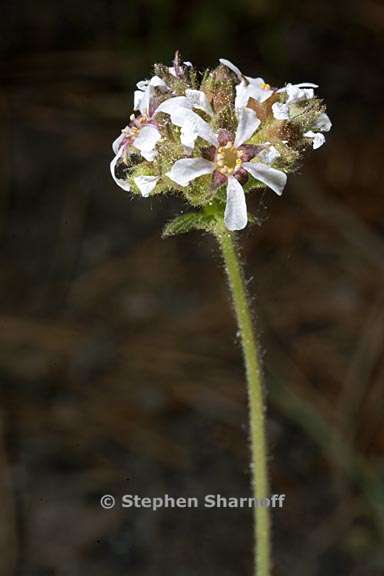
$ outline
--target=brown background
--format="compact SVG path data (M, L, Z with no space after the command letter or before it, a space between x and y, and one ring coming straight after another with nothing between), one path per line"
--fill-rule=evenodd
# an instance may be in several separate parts
M252 516L250 511L194 510L190 511L100 510L101 494L182 495L203 497L208 493L249 496L246 398L240 352L220 260L212 239L196 233L163 242L160 237L163 224L184 207L176 198L132 199L109 178L110 145L131 112L133 83L150 75L153 61L169 62L176 47L199 67L214 66L220 56L234 60L249 76L263 75L272 85L304 81L318 82L335 126L325 146L310 156L290 180L282 200L267 191L254 195L251 204L261 224L241 234L266 372L272 492L288 494L285 508L274 513L275 576L378 576L384 573L383 290L383 54L384 8L383 2L251 0L182 3L170 0L28 2L19 0L3 7L0 25L1 70L0 109L1 252L0 357L1 395L0 572L2 576L241 575L252 574Z

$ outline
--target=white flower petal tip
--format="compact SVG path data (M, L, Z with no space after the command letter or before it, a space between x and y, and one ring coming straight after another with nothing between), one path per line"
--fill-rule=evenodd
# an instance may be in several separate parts
M127 180L120 179L116 176L115 171L118 162L122 154L121 150L114 158L111 162L110 165L110 169L112 177L116 183L119 187L126 191L130 191L130 186Z
M288 120L289 118L289 108L287 104L285 103L281 103L277 102L272 105L272 112L275 119L280 120Z
M140 151L143 158L149 162L153 162L155 160L156 156L156 150L154 149L149 151L143 150Z
M293 83L288 83L283 87L278 90L279 93L284 92L288 92L292 91L292 93L300 93L297 91L304 89L315 89L319 88L319 85L309 82L301 82L303 83L291 84Z
M165 175L170 179L177 184L184 187L188 185L191 181L200 176L212 173L214 169L213 163L202 158L188 158L176 161L169 172Z
M317 149L321 147L325 142L325 136L321 133L319 132L309 131L304 133L304 136L308 138L312 139L312 143L313 149Z
M186 92L186 96L189 101L192 108L196 108L206 112L209 116L213 116L213 110L211 106L205 93L201 90L197 90L187 89Z
M167 85L164 80L163 80L158 76L156 75L152 77L149 83L150 86L154 87L167 89L168 88Z
M321 113L317 119L314 126L315 130L323 131L326 132L330 131L331 127L332 127L332 123L329 117L326 113Z
M117 155L119 151L121 145L125 137L122 133L113 141L112 145L112 149L115 155Z
M148 160L153 160L155 151L155 147L157 143L161 139L161 135L156 127L152 125L145 125L139 132L134 141L134 146L140 151L144 158Z
M254 110L247 108L243 108L238 111L238 125L235 137L234 146L238 147L251 138L258 128L261 122L258 118Z
M304 82L293 85L299 88L315 88L315 89L319 87L320 86L314 83L308 82Z
M180 140L182 145L188 150L193 150L195 142L199 135L197 130L193 122L187 120L181 125Z
M263 78L253 78L242 75L238 77L240 81L236 88L235 109L238 110L247 106L250 98L251 98L261 103L265 102L274 92L269 85L264 82Z
M220 58L219 61L220 63L228 68L234 73L235 73L237 77L241 80L243 77L242 73L241 72L238 67L228 60L223 58Z
M258 155L258 160L259 160L263 163L270 165L278 158L280 157L280 153L278 151L273 145L269 145L268 147L261 151Z
M252 177L261 182L271 189L280 196L284 190L287 180L287 175L283 172L277 169L271 167L265 164L256 162L248 162L243 164L243 166Z
M143 91L139 90L135 90L134 93L134 110L141 110L144 99L145 94Z
M200 137L211 144L217 146L218 142L217 137L211 126L196 113L189 109L185 108L177 108L171 115L171 120L174 125L181 127L181 141L184 146L191 148L193 148L197 137Z
M143 197L148 197L155 188L160 177L158 176L138 176L134 178L135 183L139 189Z
M168 86L166 84L161 78L157 76L153 76L150 80L146 80L138 82L137 85L138 90L134 91L134 110L139 110L141 114L145 115L149 115L149 110L150 102L153 92L153 88L161 89L163 92L168 90Z
M236 178L232 176L228 178L227 191L227 197L224 218L224 223L228 230L233 231L244 229L246 226L248 221L245 194L243 188Z
M314 98L314 88L304 88L299 85L295 85L289 84L285 87L285 91L288 97L287 102L288 103L304 100L308 100Z
M190 108L190 102L186 96L175 96L177 97L170 98L161 103L155 111L154 116L161 112L163 113L172 115L177 110L181 108Z

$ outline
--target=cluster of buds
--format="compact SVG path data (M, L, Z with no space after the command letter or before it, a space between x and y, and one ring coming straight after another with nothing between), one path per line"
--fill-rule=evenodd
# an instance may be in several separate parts
M280 196L285 186L288 173L294 170L304 150L309 147L318 148L325 142L324 132L330 131L331 124L322 101L315 96L314 90L318 86L312 83L288 84L282 88L273 88L262 79L245 76L237 67L227 60L221 59L218 67L199 76L190 62L182 62L177 53L172 67L156 64L153 78L138 83L134 96L134 111L127 125L113 144L114 158L111 163L111 173L117 184L125 190L145 196L168 192L180 193L193 206L202 207L213 204L223 210L225 226L230 230L239 230L246 226L248 219L245 195L254 188L267 187Z

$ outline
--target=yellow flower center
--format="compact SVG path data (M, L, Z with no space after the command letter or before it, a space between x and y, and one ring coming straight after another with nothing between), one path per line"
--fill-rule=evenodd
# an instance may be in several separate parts
M227 176L233 174L235 170L241 167L242 163L242 159L243 153L235 147L232 142L228 142L225 146L222 146L217 149L216 159L215 164L218 171Z
M264 90L270 90L271 87L270 86L268 83L264 83L264 82L261 84L261 88Z

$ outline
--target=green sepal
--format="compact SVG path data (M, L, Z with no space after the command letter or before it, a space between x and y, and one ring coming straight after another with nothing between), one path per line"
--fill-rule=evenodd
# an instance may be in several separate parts
M161 237L166 238L180 234L184 234L193 230L201 230L210 231L215 221L214 215L208 214L201 212L190 212L176 217L167 224L165 226Z

